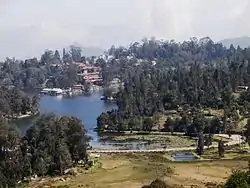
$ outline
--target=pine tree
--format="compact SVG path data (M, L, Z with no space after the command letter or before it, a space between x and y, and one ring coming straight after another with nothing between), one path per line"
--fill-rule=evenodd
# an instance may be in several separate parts
M218 143L218 152L220 157L224 157L225 149L223 140L221 139Z
M204 152L204 136L205 135L201 134L199 136L197 150L198 155L202 155Z

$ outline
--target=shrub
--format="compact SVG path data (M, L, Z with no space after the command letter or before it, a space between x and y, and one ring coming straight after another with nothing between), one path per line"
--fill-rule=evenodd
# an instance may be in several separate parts
M142 188L170 188L163 180L158 179L154 180L150 185L143 186Z
M231 176L230 176L225 185L225 188L249 188L250 186L250 173L248 172L237 170L236 171L235 170Z

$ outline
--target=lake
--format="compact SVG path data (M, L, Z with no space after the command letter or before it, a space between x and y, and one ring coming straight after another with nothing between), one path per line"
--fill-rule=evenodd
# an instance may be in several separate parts
M97 148L108 148L108 144L103 143L99 142L98 138L97 133L92 130L96 127L96 120L99 115L103 112L113 109L118 108L114 103L108 103L101 100L100 101L101 93L97 93L86 96L80 96L72 98L61 98L53 96L42 96L40 103L40 113L50 113L52 112L58 115L73 116L78 118L83 121L83 123L88 133L93 139L90 143L92 147ZM16 122L22 134L24 134L31 124L34 118L26 118L28 119L19 120Z

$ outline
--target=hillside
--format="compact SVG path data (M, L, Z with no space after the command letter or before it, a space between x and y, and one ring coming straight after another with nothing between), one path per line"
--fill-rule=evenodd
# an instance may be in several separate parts
M220 41L224 46L229 47L230 47L231 43L232 44L236 47L239 45L240 47L245 48L249 47L250 45L250 37L246 36L242 37L232 38L225 39Z

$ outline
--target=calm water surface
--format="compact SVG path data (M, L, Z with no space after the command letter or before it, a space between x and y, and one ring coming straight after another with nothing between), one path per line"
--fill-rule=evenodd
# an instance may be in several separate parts
M107 148L107 144L99 142L97 134L93 130L96 126L96 119L102 112L116 108L116 105L111 103L106 103L100 100L101 94L97 93L98 94L94 94L87 96L80 96L72 98L61 98L53 96L42 96L40 103L40 113L50 113L52 112L59 115L73 116L78 118L82 120L88 133L93 139L91 142L91 145L98 148L103 147ZM31 118L29 119L19 120L17 123L23 135L35 119Z

